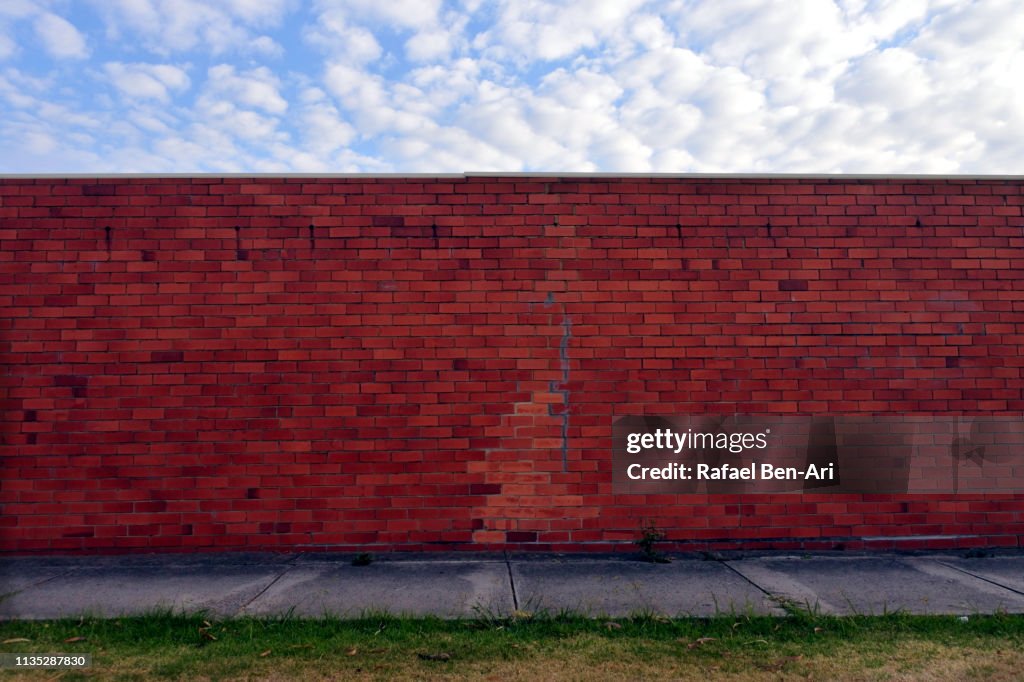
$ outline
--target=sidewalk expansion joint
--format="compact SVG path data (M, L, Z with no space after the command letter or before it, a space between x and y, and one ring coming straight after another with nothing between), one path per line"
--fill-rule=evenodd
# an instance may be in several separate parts
M511 561L506 551L505 553L505 561L508 574L514 610L519 611L519 604L512 570Z
M257 600L261 597L283 577L289 572L295 568L295 564L289 566L272 580L272 581L257 594L240 607L236 613L236 617L241 615Z
M774 594L760 585L732 566L729 561L723 560L718 562L737 575L762 593L774 604L771 608L779 613L779 615L786 615L786 609L782 607L782 598L778 595Z
M1024 591L1019 590L996 581L977 574L960 567L943 562L939 560L933 560L938 564L965 574L980 580L1017 594L1024 596Z
M18 594L27 590L33 589L57 579L67 576L75 572L76 568L72 567L63 572L49 577L21 588L7 592L0 592L0 598L9 597L7 596Z

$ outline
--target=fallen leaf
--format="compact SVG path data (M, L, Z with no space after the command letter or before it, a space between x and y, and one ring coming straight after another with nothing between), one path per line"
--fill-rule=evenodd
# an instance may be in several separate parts
M610 630L617 630L622 628L621 624L614 622L607 622L606 624L605 622L605 627Z
M443 652L434 654L422 653L418 653L417 655L420 659L424 660L435 661L447 661L451 660L451 655L448 653Z
M266 657L271 654L269 653L273 650L269 649L264 651L259 654L260 657Z
M823 628L819 627L815 627L813 631L816 633L819 633L823 631Z
M350 649L345 653L349 656L354 656L358 654L358 647L354 647Z
M31 640L27 638L20 637L18 638L12 638L4 640L3 644L19 643L24 642L30 642Z
M71 643L78 642L87 641L87 638L83 636L75 636L77 637L72 637L64 640L65 643Z
M217 641L217 638L205 629L200 629L200 635L205 639L212 641Z
M713 641L716 641L716 638L710 637L702 637L697 639L693 642L687 645L688 649L693 649L701 646L706 643Z

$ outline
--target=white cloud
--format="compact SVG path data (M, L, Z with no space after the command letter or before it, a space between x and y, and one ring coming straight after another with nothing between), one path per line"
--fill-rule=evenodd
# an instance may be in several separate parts
M439 0L318 0L316 7L323 13L336 13L341 11L350 16L357 16L368 23L413 29L436 24L441 4Z
M443 57L451 51L452 36L449 32L441 30L430 30L417 33L405 43L406 54L414 61L427 61Z
M302 98L304 102L300 116L303 135L306 148L311 151L332 152L346 146L355 138L356 130L342 118L336 107L331 104L323 92L312 87L304 93Z
M0 3L0 60L6 59L18 53L18 45L13 36L13 25L16 21L25 19L39 12L38 8L28 0L10 0Z
M272 114L281 114L287 110L288 104L278 91L281 82L267 67L259 67L238 74L233 66L228 64L220 64L209 69L204 99L209 101L221 98L227 98L246 106L258 108Z
M117 62L113 62L105 64L105 70L112 84L125 95L131 98L140 99L152 98L166 103L169 99L169 90L180 92L189 88L191 82L184 70L174 66L165 64L125 64Z
M23 144L25 149L31 153L37 155L43 155L48 154L56 150L58 146L57 141L49 134L39 131L30 131L25 136Z
M16 50L17 46L13 39L0 31L0 59L4 59L12 55ZM2 30L1 26L0 30Z
M466 97L470 96L479 89L483 71L479 62L468 58L462 58L444 65L436 65L425 66L412 70L405 81L418 88L421 94L422 104L429 106L440 115L443 109Z
M630 38L638 43L643 49L650 50L668 49L674 46L674 37L660 17L648 14L642 14L632 19L628 28Z
M39 92L46 89L45 82L26 76L16 69L8 68L0 76L0 96L14 107L18 109L30 108L36 104L38 100L28 94L29 91Z
M276 44L269 36L253 34L253 28L277 27L296 4L291 0L225 0L221 2L207 2L200 0L94 0L96 8L104 15L110 40L139 40L150 51L162 55L203 47L216 55L231 51L273 53Z
M353 113L359 130L365 135L373 135L383 132L394 123L395 111L388 103L384 80L380 77L342 63L329 65L325 74L325 85L346 109Z
M329 53L334 61L344 61L351 64L361 64L380 58L384 52L378 39L383 32L398 32L405 35L404 56L414 62L445 60L458 45L466 42L462 35L468 23L468 15L453 8L443 12L440 0L391 0L387 2L376 0L319 0L316 4L316 21L306 29L307 41Z
M269 56L278 57L284 54L284 49L279 43L269 36L263 35L251 40L249 45L255 51Z
M251 24L267 26L275 26L279 24L287 13L295 9L300 0L222 0L229 13L242 19Z
M476 37L474 45L492 58L530 61L537 59L550 61L570 57L583 49L594 48L602 44L607 49L615 50L624 47L621 43L626 29L631 23L631 14L642 4L643 0L595 0L585 3L557 3L546 0L502 0L499 18L494 27Z
M30 0L6 0L0 4L0 17L9 18L22 19L40 12L38 5Z
M85 39L79 31L68 21L57 15L47 12L37 17L34 23L35 30L46 51L52 56L59 59L68 58L82 59L87 57L89 53Z
M159 109L137 109L130 111L126 119L139 130L153 134L166 135L173 132L173 128L178 122L176 118Z
M375 60L381 56L382 50L372 32L363 27L351 24L343 10L329 9L320 14L317 23L306 31L306 40L347 63L360 64Z
M0 3L0 57L13 67L33 54L12 39L36 32L52 55L81 57L103 43L105 64L66 61L52 71L38 68L0 71L0 135L11 166L58 169L247 170L425 171L504 170L791 172L1017 172L1024 153L1024 91L1014 85L1024 70L1024 14L1016 0L794 0L790 2L690 0L595 0L586 4L543 0L320 0L309 5L293 0L94 0L92 6L105 21L106 35L84 34L54 14L65 4L12 0ZM111 90L91 91L84 86L96 72L108 77ZM195 85L197 97L181 97ZM301 52L312 44L319 56Z
M414 62L428 62L445 61L454 53L463 52L469 43L464 34L469 23L469 15L461 12L450 10L442 13L436 17L434 23L418 24L413 35L405 42L404 49L406 58Z
M518 159L499 150L458 128L430 126L421 135L414 137L387 137L382 142L382 147L391 158L400 159L403 168L410 172L458 172L470 168L484 171L517 170Z

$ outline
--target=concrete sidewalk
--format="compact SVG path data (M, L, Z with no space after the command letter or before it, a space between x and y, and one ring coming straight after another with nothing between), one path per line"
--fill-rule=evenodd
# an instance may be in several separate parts
M631 556L529 555L383 555L367 566L351 566L351 554L207 554L100 557L0 558L0 619L35 619L90 615L110 616L140 613L157 608L206 612L217 617L283 614L354 617L373 610L400 615L436 615L444 617L504 616L516 611L616 616L645 613L673 616L708 616L729 613L783 615L786 602L824 614L879 614L896 611L939 614L1024 613L1024 553L1003 553L972 559L960 552L944 554L751 554L712 560L683 556L667 564L644 563Z

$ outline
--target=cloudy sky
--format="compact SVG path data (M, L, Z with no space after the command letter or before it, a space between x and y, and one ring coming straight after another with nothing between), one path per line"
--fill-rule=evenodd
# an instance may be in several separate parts
M141 172L470 172L499 171L1024 174L1024 3L1018 0L635 0L142 0L0 0L0 173Z

